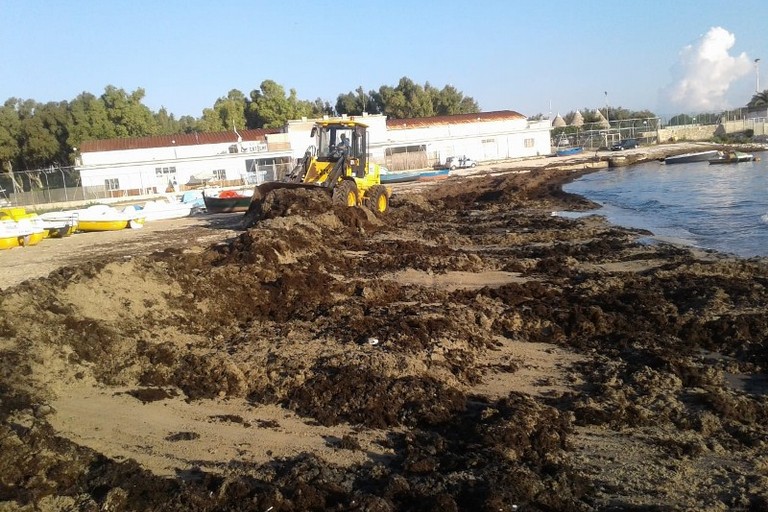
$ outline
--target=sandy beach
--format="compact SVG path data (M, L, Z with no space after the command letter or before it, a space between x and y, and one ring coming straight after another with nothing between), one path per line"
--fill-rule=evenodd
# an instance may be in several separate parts
M503 510L760 510L768 507L768 346L768 268L763 260L740 260L670 245L637 243L644 233L609 225L597 216L568 219L550 215L555 210L589 211L593 203L561 191L562 184L592 169L603 155L490 164L439 182L395 185L389 213L380 216L364 209L335 207L325 198L301 190L280 192L255 226L241 230L239 215L198 216L148 224L144 229L79 235L0 253L0 453L0 510ZM698 145L626 151L648 160Z

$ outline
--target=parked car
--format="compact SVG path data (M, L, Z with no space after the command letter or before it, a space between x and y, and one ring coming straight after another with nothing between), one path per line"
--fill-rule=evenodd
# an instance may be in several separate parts
M636 139L626 139L614 145L609 148L613 151L618 151L627 149L631 149L639 147L639 144Z
M452 170L459 168L473 168L477 165L475 161L465 156L455 156L453 157L448 157L444 166L444 168L448 168Z

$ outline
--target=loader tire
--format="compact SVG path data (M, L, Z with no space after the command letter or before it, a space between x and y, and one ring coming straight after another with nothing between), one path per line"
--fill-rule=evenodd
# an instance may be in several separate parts
M335 187L332 198L333 203L350 207L357 206L358 204L358 190L354 181L348 180L344 180Z
M389 207L389 199L386 187L379 185L375 185L369 190L368 197L368 205L370 209L377 213L383 213L387 211Z

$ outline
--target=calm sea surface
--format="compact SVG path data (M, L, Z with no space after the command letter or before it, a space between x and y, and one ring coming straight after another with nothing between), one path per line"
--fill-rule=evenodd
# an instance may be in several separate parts
M624 168L615 168L587 175L564 187L565 191L581 195L603 206L595 213L605 216L611 223L627 227L647 229L659 239L718 251L742 257L768 256L768 155L758 153L760 161L735 164L711 165L707 162L667 165L660 162L650 162Z

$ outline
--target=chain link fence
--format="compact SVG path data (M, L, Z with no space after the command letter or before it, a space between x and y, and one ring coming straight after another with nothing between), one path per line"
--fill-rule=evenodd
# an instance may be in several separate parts
M111 180L105 180L104 184L83 186L80 171L73 167L54 167L42 169L7 172L0 172L0 206L25 206L36 210L53 209L69 203L95 203L107 200L111 202L172 192L181 192L207 187L231 187L257 185L263 182L278 180L291 170L293 163L286 161L273 161L267 164L259 165L254 161L248 166L247 171L233 179L218 179L216 175L212 174L197 182L174 184L166 179L159 181L148 177L145 184L143 179L139 188L124 189L110 187Z

